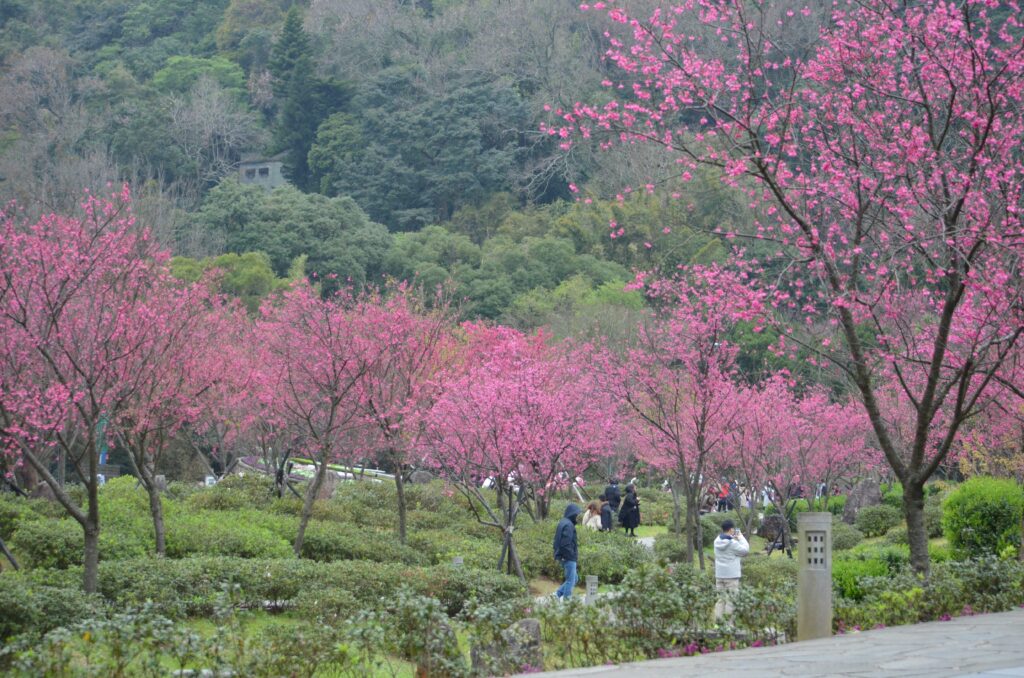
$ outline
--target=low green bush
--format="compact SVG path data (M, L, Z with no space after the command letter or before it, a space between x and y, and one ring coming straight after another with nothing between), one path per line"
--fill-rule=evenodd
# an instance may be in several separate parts
M856 546L864 540L864 534L860 530L840 520L833 520L832 536L833 542L833 550L837 551L850 549Z
M251 558L289 558L292 554L291 544L279 535L258 524L254 524L243 514L225 511L211 511L207 512L183 513L167 518L166 553L169 558L179 558L197 555L218 555Z
M0 540L9 541L20 524L26 521L40 519L39 514L32 510L31 501L8 492L0 492Z
M947 494L930 494L926 499L924 510L924 522L928 537L931 539L942 537L944 533L942 524L943 512L942 504Z
M226 511L238 509L269 506L275 498L273 480L267 476L255 473L225 475L215 486L202 489L187 497L184 504L188 509L197 511L206 510L215 510Z
M119 608L151 602L160 613L177 618L213 615L225 585L236 585L235 603L242 608L260 609L267 603L282 606L295 605L302 592L314 589L341 601L340 591L349 592L362 608L377 606L379 599L391 597L404 583L420 594L438 598L453 617L458 614L471 598L489 604L525 596L525 589L516 578L500 574L450 566L418 567L366 561L340 561L328 563L291 559L266 559L198 556L193 558L175 559L143 558L100 563L98 590L105 600ZM80 585L81 568L73 568L63 571L35 571L30 579L67 587Z
M875 537L883 535L902 521L902 515L898 509L883 503L882 505L865 507L858 512L855 521L856 526L866 537Z
M429 563L429 556L400 542L391 534L358 529L333 522L311 521L307 527L302 546L302 557L323 562L329 562L337 560L362 560L401 563L409 565L424 565Z
M943 505L943 528L951 546L962 557L975 557L987 554L1000 554L1005 549L1019 547L1021 542L1021 520L1024 513L1024 491L1014 480L983 477L973 477L949 494Z
M903 485L899 482L883 483L880 487L882 495L883 504L901 510L903 506Z
M82 563L84 556L84 535L81 525L70 519L57 520L40 519L20 523L10 541L11 547L21 558L20 564L30 568L65 569ZM140 557L152 550L152 542L142 535L135 533L109 529L100 531L99 544L99 558L105 560Z
M862 585L862 579L868 577L886 577L889 573L889 568L885 561L873 559L867 560L834 560L832 572L833 586L839 596L856 601L862 600L865 594Z
M777 552L771 556L766 556L762 554L754 554L749 556L742 561L742 577L744 586L768 588L766 589L796 585L799 565L797 560Z
M99 614L102 610L100 597L82 594L80 582L66 587L40 584L17 573L0 574L0 641L4 641L16 635L25 633L42 634L56 627L66 625Z
M896 525L885 534L885 543L901 545L909 544L908 529L906 525Z

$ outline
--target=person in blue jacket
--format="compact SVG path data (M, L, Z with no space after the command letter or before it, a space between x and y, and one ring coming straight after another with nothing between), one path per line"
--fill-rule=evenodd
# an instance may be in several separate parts
M573 589L577 581L578 544L575 523L581 512L580 507L571 502L566 508L563 517L559 522L556 528L553 545L555 559L562 564L565 578L564 582L554 594L560 600L567 600L571 599Z

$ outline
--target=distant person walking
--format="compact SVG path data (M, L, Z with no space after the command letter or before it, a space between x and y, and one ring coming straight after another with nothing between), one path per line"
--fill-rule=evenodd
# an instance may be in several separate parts
M566 508L563 517L559 522L556 528L553 545L554 551L554 558L562 565L564 574L564 582L556 591L554 595L560 600L569 600L577 580L578 544L576 529L576 521L581 512L579 506L571 502Z
M715 607L715 620L718 621L733 611L733 605L732 596L739 590L740 586L742 564L741 559L749 554L749 544L732 520L727 519L722 522L722 533L714 540L716 587L719 597Z
M621 496L618 484L618 480L613 478L610 483L606 488L604 493L606 498L610 505L613 512L617 512L619 510L621 501Z
M635 536L635 528L639 526L640 522L640 503L634 485L630 484L625 487L626 492L619 513L619 522L625 528L626 532L629 536Z

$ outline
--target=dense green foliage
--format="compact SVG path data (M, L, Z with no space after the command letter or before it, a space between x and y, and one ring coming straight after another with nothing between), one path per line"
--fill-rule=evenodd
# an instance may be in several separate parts
M1007 549L1014 553L1020 547L1022 523L1024 516L1024 491L1014 480L983 477L973 477L952 492L945 501L942 524L950 543L961 556L971 556L979 554L1000 554Z

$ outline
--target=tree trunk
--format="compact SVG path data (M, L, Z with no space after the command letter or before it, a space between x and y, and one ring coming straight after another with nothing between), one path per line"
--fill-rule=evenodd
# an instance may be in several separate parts
M694 560L694 550L697 533L694 523L697 519L698 512L695 507L695 502L688 491L685 498L686 504L686 514L685 518L686 524L685 536L686 542L686 560L692 567Z
M99 551L98 544L99 530L98 525L89 525L84 527L84 559L83 586L86 593L96 593L98 586L98 563Z
M301 557L304 534L312 513L314 502L325 477L327 470L327 462L321 462L313 481L308 486L304 500L297 534L293 549L296 557Z
M509 558L518 577L522 583L526 584L527 580L523 571L520 559L514 545L511 534L509 534Z
M156 555L163 558L166 554L166 533L162 508L162 501L158 489L154 483L146 483L146 488L149 495L150 508L154 526Z
M400 542L406 545L407 535L407 508L404 487L404 465L400 463L395 463L395 479L397 495L398 509L398 527Z
M904 513L907 525L911 565L915 572L927 578L929 572L930 562L928 550L928 537L924 519L924 493L923 482L915 480L903 480L903 497Z
M20 569L18 564L12 553L8 549L2 538L0 538L0 550L11 564L14 570L18 570Z
M670 488L673 500L673 523L672 530L677 535L681 535L683 531L680 499L675 477L673 477L670 483Z
M694 524L697 552L698 556L699 568L702 571L706 570L705 555L703 544L703 527L700 521L699 511L695 511Z

